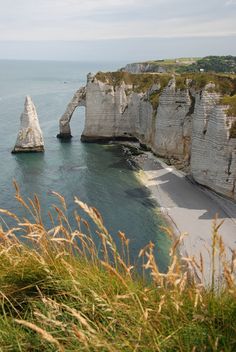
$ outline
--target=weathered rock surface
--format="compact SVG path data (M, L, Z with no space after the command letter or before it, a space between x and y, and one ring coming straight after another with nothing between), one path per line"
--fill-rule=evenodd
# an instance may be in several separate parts
M183 86L183 81L174 78L168 79L163 88L164 76L160 75L160 84L156 82L147 89L140 90L128 80L117 82L117 74L114 80L100 80L95 76L89 75L86 90L86 99L79 97L78 102L86 105L86 115L84 131L81 137L83 141L93 141L119 139L136 139L147 146L156 154L166 158L177 160L189 168L192 176L197 182L208 187L217 192L236 200L236 133L231 133L233 124L236 124L236 117L227 115L227 105L221 105L220 99L221 95L215 92L215 84L208 84L203 87L195 86L187 79ZM69 120L72 114L68 113Z
M86 107L86 117L84 130L82 136L82 140L96 140L100 139L102 140L114 138L123 138L134 137L134 133L136 118L134 114L130 114L130 106L132 111L137 109L139 98L138 96L135 97L127 95L126 92L133 87L131 86L123 84L115 88L112 86L99 81L94 77L89 77L87 84ZM131 100L136 99L135 104L132 104Z
M126 72L133 73L141 73L148 72L165 73L166 71L167 70L163 66L151 63L130 63L132 64L128 64L123 68L121 70Z
M191 137L191 128L192 114L191 110L192 102L188 89L182 91L176 88L175 79L170 80L168 86L160 93L158 108L152 105L150 97L154 94L158 94L161 87L155 84L148 91L138 93L132 90L132 86L124 83L116 86L101 82L94 77L91 77L87 84L86 111L85 127L82 136L82 140L87 141L94 141L100 139L124 139L135 138L153 150L156 154L170 158L189 159L190 155Z
M21 116L21 122L20 129L18 133L16 143L12 153L29 152L44 152L44 142L42 132L40 127L36 109L30 97L28 95L25 100L24 111Z
M192 122L192 113L191 108L192 102L190 92L188 89L181 90L176 88L176 84L175 79L172 79L160 95L155 124L155 134L151 144L153 151L157 154L163 157L182 159L188 161L190 157Z
M191 172L193 177L197 182L210 188L218 192L236 200L236 138L230 138L230 131L234 118L226 115L224 107L219 105L220 95L216 93L209 93L206 89L201 92L196 94L196 99L195 112L193 121L192 138L191 163Z
M60 119L59 124L60 133L56 136L59 138L64 139L69 139L73 136L71 135L70 122L71 118L76 108L80 106L85 106L86 102L86 87L82 87L75 93L72 99L68 105L66 110L65 112Z

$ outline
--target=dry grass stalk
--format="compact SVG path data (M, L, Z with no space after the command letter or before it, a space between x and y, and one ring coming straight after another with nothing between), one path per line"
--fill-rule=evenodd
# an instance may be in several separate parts
M106 262L102 261L101 262L102 266L104 266L107 270L109 272L118 278L119 280L123 285L123 287L124 285L127 289L128 287L125 281L122 276L118 273L118 271Z
M79 341L83 343L87 348L88 346L88 339L87 337L82 331L78 330L77 326L75 325L73 325L72 328L74 332L76 337L77 337Z
M96 331L90 326L88 322L81 314L81 313L74 309L64 304L61 304L61 307L65 308L70 314L78 320L85 329L87 329L90 334L96 334Z
M38 319L39 323L50 326L53 326L51 325L58 327L64 331L66 330L67 325L60 321L51 319L46 316L39 311L36 311L32 314Z
M67 211L67 207L66 202L64 197L58 193L54 191L51 191L50 194L54 195L58 198L62 205L65 211Z
M24 320L15 319L15 322L32 330L39 334L42 338L48 342L53 344L57 347L60 352L64 352L64 349L56 339L49 333L43 329L32 323Z
M150 339L151 351L168 350L168 345L181 338L181 332L190 312L185 313L186 299L189 303L193 312L192 323L204 322L204 311L207 307L206 300L207 289L203 287L205 267L202 254L197 258L179 258L178 251L185 234L175 239L169 229L168 234L173 240L170 252L170 262L166 274L160 271L154 256L154 244L151 242L140 251L139 256L143 263L143 277L151 277L150 285L144 280L138 285L132 270L129 257L129 241L123 232L117 233L121 243L121 255L118 251L114 240L105 227L100 213L94 208L88 206L76 198L75 201L96 225L97 230L91 233L89 222L75 212L75 218L78 228L72 231L65 212L67 208L64 198L57 193L52 193L60 200L63 210L54 205L57 219L50 214L51 229L46 229L41 218L41 207L37 196L33 200L23 201L16 183L16 197L22 206L29 211L33 221L3 211L2 214L9 216L17 222L17 226L6 230L0 228L0 253L2 261L0 266L9 273L3 265L3 261L9 266L14 280L20 287L5 286L0 298L2 305L7 304L17 317L16 322L34 331L46 341L52 344L62 352L67 340L59 338L54 332L61 328L61 333L68 334L69 339L74 338L84 351L89 351L90 347L96 351L100 348L108 351L125 350L139 350L145 347L144 339ZM223 289L227 287L229 294L235 295L235 281L236 251L232 251L232 261L227 261L226 250L219 232L221 224L215 218L212 229L212 246L210 255L212 262L211 289L210 293L213 300L218 282L215 275L220 271L217 264L222 270ZM47 330L52 329L52 333L27 320L21 315L28 298L27 294L30 290L38 292L36 298L44 310L34 307L32 316L36 318L40 326L46 326ZM166 335L161 322L169 319L169 310L173 320L173 329ZM18 231L24 232L22 237L28 240L31 248L22 243L16 235ZM211 344L216 351L221 341L212 336ZM109 341L114 341L113 337L120 332L120 341L113 347ZM102 256L98 249L93 236L97 236L102 248ZM128 325L123 322L120 313L127 314ZM122 336L130 335L131 339L126 343ZM69 321L64 322L60 320L64 313ZM194 280L189 273L189 267L195 274ZM51 299L47 293L56 290ZM178 328L178 319L185 322ZM198 351L197 347L192 346L192 351ZM21 287L21 279L25 281ZM63 286L56 287L59 282ZM27 277L28 271L32 278ZM98 272L102 276L97 278ZM199 281L195 278L199 274ZM89 287L91 281L94 286ZM17 309L14 302L18 302ZM133 325L137 328L134 332ZM105 288L102 280L105 280Z

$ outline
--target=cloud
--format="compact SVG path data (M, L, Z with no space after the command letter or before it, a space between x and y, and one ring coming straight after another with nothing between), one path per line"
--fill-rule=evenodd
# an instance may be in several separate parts
M236 0L227 0L225 4L228 6L232 5L236 5Z
M196 3L188 0L146 0L42 0L38 1L26 0L17 1L13 0L0 0L0 40L80 40L148 37L168 37L224 36L236 34L235 18L236 10L231 5L235 4L236 0L200 0Z

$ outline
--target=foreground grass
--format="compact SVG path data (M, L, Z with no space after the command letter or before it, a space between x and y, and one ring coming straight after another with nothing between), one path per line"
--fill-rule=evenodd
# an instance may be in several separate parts
M66 207L64 199L60 195L54 194L61 202L61 208L53 206L57 215L54 219L49 213L53 227L49 230L44 227L40 212L40 205L37 198L27 204L22 198L16 184L16 198L29 213L29 218L20 219L15 215L4 210L0 212L16 220L16 228L0 230L0 351L7 351L192 351L236 351L236 294L234 278L235 252L231 263L226 263L224 247L218 232L218 225L214 222L213 231L212 263L215 263L217 249L221 260L223 273L221 288L216 285L215 274L215 265L213 265L211 287L205 289L201 282L201 276L203 272L203 263L187 257L181 263L178 259L176 249L181 239L176 239L171 249L169 271L162 275L158 270L153 253L153 243L148 244L140 253L140 259L143 263L143 268L152 279L147 282L136 275L129 263L129 242L123 233L119 233L122 251L118 253L115 243L105 228L101 217L97 210L88 206L77 199L75 201L97 226L96 236L100 238L102 250L98 253L87 222L75 213L79 229L72 231L65 215ZM14 235L18 232L23 233L24 242ZM200 277L200 281L196 279L196 274Z

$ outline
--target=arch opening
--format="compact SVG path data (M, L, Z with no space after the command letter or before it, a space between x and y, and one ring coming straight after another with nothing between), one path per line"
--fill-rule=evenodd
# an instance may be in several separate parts
M74 95L72 99L69 103L64 114L62 116L59 121L59 129L60 131L56 138L65 139L63 140L68 139L67 140L72 138L70 123L72 117L76 108L81 106L86 107L86 87L81 87Z

